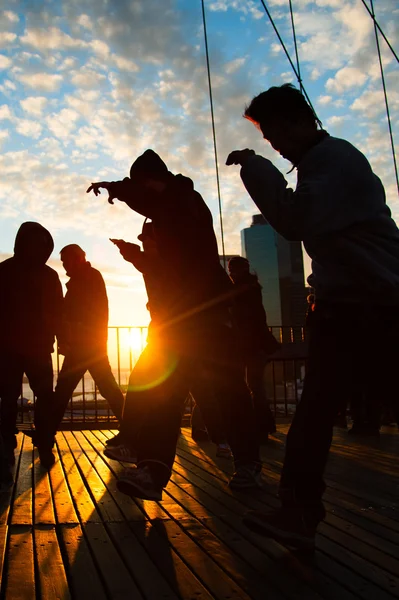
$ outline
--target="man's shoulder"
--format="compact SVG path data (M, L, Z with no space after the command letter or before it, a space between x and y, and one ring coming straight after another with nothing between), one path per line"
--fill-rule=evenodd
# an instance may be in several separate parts
M49 278L55 279L59 280L59 275L57 271L53 268L46 264L45 266L44 264L44 271Z

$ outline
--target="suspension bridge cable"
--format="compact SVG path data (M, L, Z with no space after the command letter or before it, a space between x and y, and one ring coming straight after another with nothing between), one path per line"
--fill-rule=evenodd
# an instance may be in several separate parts
M374 9L370 10L365 0L362 0L363 5L364 5L368 12L374 23L374 27L377 28L394 56L395 57L397 62L399 63L399 58L389 41L385 35L378 22L375 17Z
M298 51L296 35L293 10L292 4L292 0L289 0L290 13L293 36L294 46L296 59L298 76L298 81L300 86L300 90L303 94L303 87L300 69L300 64Z
M219 173L218 160L217 145L215 124L213 102L210 67L207 32L204 0L201 0L203 23L205 48L207 71L209 96L211 116L213 140L215 164L219 211L221 234L221 238L223 258L223 265L226 269L226 258L224 240L223 218L222 213L222 204L221 197Z
M398 170L396 160L395 149L390 115L388 99L385 81L384 71L382 61L379 41L378 30L376 23L375 17L373 0L370 0L371 9L371 13L373 17L376 43L379 62L380 68L383 91L384 95L388 126L390 137L391 146L393 158L396 182L399 194L399 183Z
M304 87L303 84L301 86L301 79L300 74L297 70L290 56L282 38L279 32L269 11L264 0L260 0L267 15L269 19L278 38L283 49L292 68L301 87L301 90L314 113L316 116L316 112Z

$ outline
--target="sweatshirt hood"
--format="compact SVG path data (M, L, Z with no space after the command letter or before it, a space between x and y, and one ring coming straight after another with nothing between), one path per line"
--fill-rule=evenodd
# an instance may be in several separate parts
M25 222L20 227L16 235L14 247L14 257L29 266L43 266L49 258L54 248L54 242L50 232L37 222Z

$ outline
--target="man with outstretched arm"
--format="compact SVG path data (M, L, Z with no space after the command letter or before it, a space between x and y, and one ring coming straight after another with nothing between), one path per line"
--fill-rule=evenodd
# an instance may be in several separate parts
M398 361L399 311L399 231L386 204L384 188L364 155L347 141L333 137L318 127L321 123L300 92L288 83L280 87L273 87L253 99L243 116L253 122L273 148L297 168L297 185L295 190L290 188L279 170L268 160L248 149L233 151L226 160L228 165L241 164L241 178L248 192L269 223L288 240L301 240L312 260L312 273L307 281L315 290L316 302L310 334L308 364L303 393L287 437L286 451L279 491L282 507L269 513L253 512L244 518L247 525L271 537L298 547L313 548L317 524L326 516L322 500L325 485L323 475L332 439L333 423L338 410L340 394L365 379L376 403L383 394L388 395ZM397 399L396 391L388 396Z
M101 187L108 190L110 202L117 198L125 203L133 210L151 219L158 251L163 261L168 288L168 313L157 333L157 340L160 357L157 363L164 366L163 373L157 372L151 380L156 383L150 396L152 411L140 428L137 468L128 468L117 484L120 490L132 496L159 501L170 476L175 454L184 399L192 385L193 365L201 364L204 379L208 377L213 389L218 390L218 397L224 401L224 411L228 425L228 440L233 452L236 469L230 484L233 489L261 487L259 450L254 431L254 421L250 395L243 378L235 367L234 338L229 310L233 284L220 264L211 213L199 193L195 191L191 180L181 175L173 175L155 152L148 150L131 165L130 177L118 182L93 183L88 190L98 194Z

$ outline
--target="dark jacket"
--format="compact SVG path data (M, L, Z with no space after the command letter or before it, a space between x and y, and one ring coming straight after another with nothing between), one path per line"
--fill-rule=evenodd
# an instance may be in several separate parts
M76 274L72 276L66 285L67 291L64 301L64 317L66 333L66 340L71 347L72 351L90 351L106 353L108 332L108 301L105 284L101 272L91 267L90 262L85 262Z
M59 334L61 323L62 299L62 288L57 272L45 264L52 252L54 247L52 236L47 230L38 223L32 222L27 222L22 224L15 239L14 256L0 263L0 352L9 351L32 355L39 353L51 353L53 349L54 336Z
M169 320L172 325L185 330L200 331L202 326L222 325L227 323L230 318L228 311L233 291L233 284L220 264L217 243L213 228L212 215L200 194L194 190L193 182L185 176L168 173L165 181L166 187L162 194L157 194L126 177L123 181L111 183L110 194L124 202L135 211L152 220L155 238L159 253L162 258L168 284L168 308Z
M261 350L266 354L271 355L279 348L279 344L270 331L268 327L266 313L263 304L261 286L256 275L249 274L242 277L235 285L236 290L235 292L233 313L235 324L237 328L239 336L240 347L245 355L258 352Z

